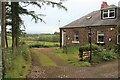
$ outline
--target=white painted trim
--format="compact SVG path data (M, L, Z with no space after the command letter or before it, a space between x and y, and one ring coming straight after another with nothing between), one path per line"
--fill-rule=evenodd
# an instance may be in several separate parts
M117 34L117 44L119 44L118 39L119 34L118 36Z
M63 37L64 39L64 34L62 29L62 47L64 44L63 40L64 41Z
M72 41L72 43L79 43L79 41Z
M97 31L97 43L105 43L103 42L99 42L98 39L98 32L100 31ZM104 36L104 34L99 34L100 36Z
M115 9L109 9L107 10L108 12L107 11L108 17L104 17L104 13L107 13L105 12L104 11L104 9L102 13L102 18L104 19L115 18L115 12L116 14ZM114 16L112 17L110 17L110 10L114 10L113 13L114 11Z
M66 43L64 42L65 40L64 39L66 34L67 33L62 30L62 46Z

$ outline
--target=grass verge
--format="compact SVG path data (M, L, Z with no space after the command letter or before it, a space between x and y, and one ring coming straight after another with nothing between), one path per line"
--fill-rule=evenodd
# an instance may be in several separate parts
M86 62L81 61L83 62L79 61L79 57L78 54L79 54L77 50L77 49L71 47L70 46L68 50L71 50L66 53L68 54L65 54L66 52L65 53L63 49L58 49L53 51L54 54L58 55L58 57L59 57L63 60L68 64L71 66L91 66L90 63ZM72 52L72 50L73 50L73 51Z
M19 46L18 51L19 52L17 52L15 57L13 57L14 53L13 55L12 52L11 48L6 49L5 52L5 65L6 73L5 78L26 78L27 75L29 71L31 64L31 58L29 50L27 46L23 45L24 46Z

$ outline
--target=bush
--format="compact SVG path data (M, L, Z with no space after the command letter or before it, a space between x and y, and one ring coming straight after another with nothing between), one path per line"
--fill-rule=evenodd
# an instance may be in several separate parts
M101 51L101 47L95 44L92 44L92 51ZM84 50L82 51L90 51L90 45L89 44L85 44L80 47Z
M115 53L111 50L112 51L103 51L96 54L92 56L92 62L95 63L99 63L103 61L107 61L112 60L117 58L117 54Z
M53 42L59 42L60 38L60 35L58 34L34 34L32 35L27 35L25 39L25 40L30 41L40 41ZM24 38L23 37L23 39L24 39Z
M83 67L88 67L92 65L88 62L79 62L80 66Z
M63 52L66 53L66 52L69 53L74 53L72 54L77 53L78 53L79 49L79 46L77 45L72 46L68 45L66 46L68 47L64 46L63 48Z
M29 45L29 48L42 48L45 47L43 48L55 47L59 47L59 44L47 44L43 43L39 43L37 44L33 44Z

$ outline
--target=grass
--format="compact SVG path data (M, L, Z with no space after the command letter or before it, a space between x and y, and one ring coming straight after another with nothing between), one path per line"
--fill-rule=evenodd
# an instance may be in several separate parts
M26 63L23 57L21 56L16 56L18 57L14 60L12 61L15 63L12 63L12 69L7 72L6 77L7 78L26 78L26 76L28 73L28 71L30 67L30 63Z
M77 49L70 47L72 48L67 49L70 50L69 52L68 50L67 54L61 49L54 50L53 53L57 55L68 64L72 66L90 66L90 63L86 62L83 62L79 61L79 57ZM72 52L70 52L71 50ZM76 50L76 51L75 52L75 50Z
M37 51L38 50L31 49L31 53L35 55L38 60L39 63L38 64L42 65L40 66L51 67L57 67L56 63L53 62L50 58L43 54Z
M36 48L45 47L59 47L60 46L59 39L59 34L30 34L32 35L27 35L24 37L19 38L22 40L20 41L23 41L25 43L31 48L38 47Z
M21 46L18 48L18 52L17 52L15 57L13 56L11 48L6 49L5 52L5 63L6 73L5 78L26 78L27 75L31 65L31 58L29 50L26 46Z

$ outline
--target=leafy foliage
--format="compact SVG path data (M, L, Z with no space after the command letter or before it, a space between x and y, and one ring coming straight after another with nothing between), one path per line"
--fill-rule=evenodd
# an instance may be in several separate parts
M32 35L26 35L25 39L24 37L23 40L28 41L40 41L53 42L59 42L60 36L61 35L55 34L32 34L34 35L30 34Z
M102 61L107 61L112 60L117 58L117 54L112 51L103 51L98 53L94 55L93 54L92 61L94 63L98 63Z
M43 48L47 47L45 48L54 47L59 47L59 43L54 42L50 42L40 41L34 41L28 42L27 40L26 44L28 44L30 48L41 48L45 47Z
M84 50L82 51L90 51L90 45L89 44L85 44L80 47L81 48ZM101 49L101 47L95 44L92 44L92 51L100 51Z

